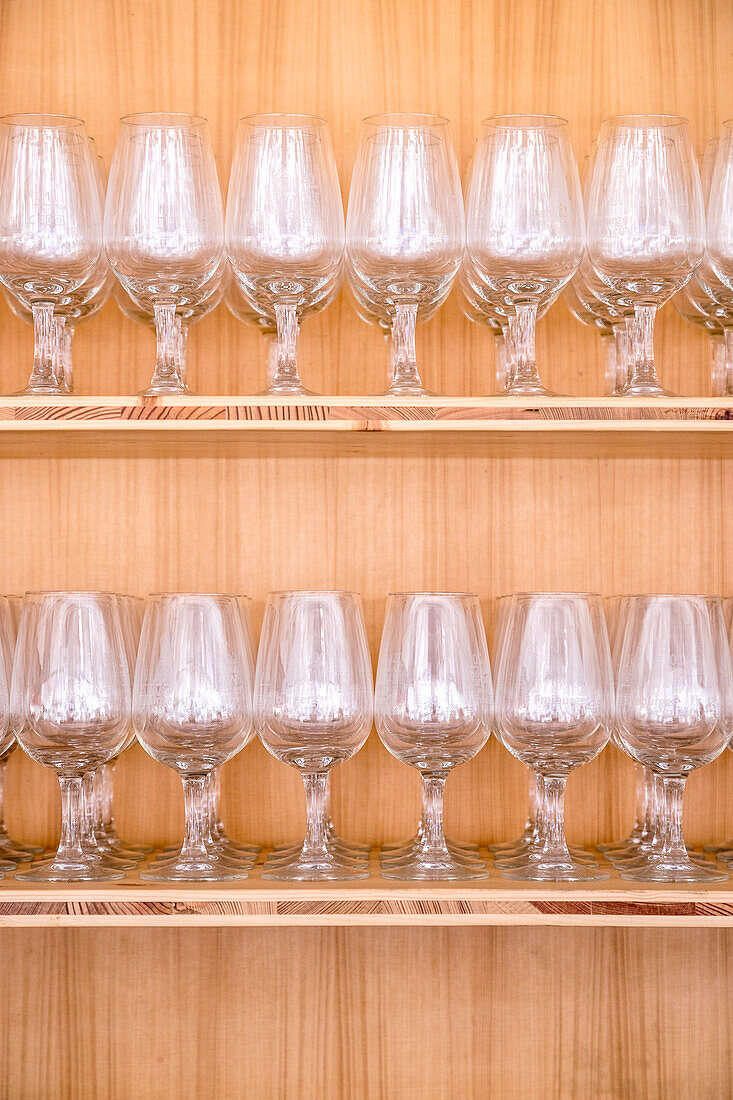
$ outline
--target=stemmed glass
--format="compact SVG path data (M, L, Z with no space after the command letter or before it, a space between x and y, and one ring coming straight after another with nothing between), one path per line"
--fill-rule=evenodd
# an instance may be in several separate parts
M382 877L402 879L451 880L487 877L486 863L477 859L457 858L447 845L443 828L443 802L446 779L452 768L472 758L490 737L493 701L488 649L477 596L468 593L409 593L389 595L378 664L375 697L375 721L382 744L400 761L418 769L421 776L427 813L417 842L405 856L390 856L382 861Z
M142 871L139 877L154 881L214 881L246 877L249 867L232 863L207 846L209 819L205 792L210 773L242 749L252 733L252 684L241 615L236 596L224 594L193 594L171 593L154 595L147 602L138 653L133 694L133 722L139 742L153 758L177 771L183 783L185 810L185 834L181 852Z
M535 326L539 310L558 294L580 265L584 246L584 216L578 169L569 139L567 121L553 116L519 115L486 119L474 154L467 204L467 253L473 274L472 284L479 293L498 295L509 309L509 321L514 359L514 375L505 393L546 395L535 361Z
M104 218L104 243L110 265L135 303L154 314L158 352L152 380L142 396L179 394L188 391L179 363L179 330L176 314L193 308L211 294L223 257L223 208L207 121L194 115L152 113L124 116L110 170Z
M101 205L92 154L83 121L75 118L53 115L9 115L0 119L0 280L25 309L32 311L34 330L34 361L29 383L22 393L32 395L62 394L66 391L57 348L54 314L90 278L100 260L102 245Z
M346 272L358 305L383 318L391 328L393 344L393 377L385 394L392 396L426 396L420 376L415 351L415 326L444 301L458 272L464 248L465 220L459 173L448 119L431 115L389 114L365 118L349 193L346 232Z
M621 876L635 881L700 882L725 880L728 874L689 857L682 832L682 802L686 780L691 771L712 761L725 749L733 730L733 677L721 601L707 597L655 595L628 598L626 622L617 675L617 733L623 749L637 761L652 769L660 778L664 802L658 821L659 841L638 861L622 865Z
M255 689L255 724L261 740L272 755L301 772L306 792L306 837L296 853L283 859L276 854L264 865L263 878L292 880L345 879L369 877L366 865L343 852L331 839L327 810L327 779L332 768L354 755L364 744L371 728L373 713L372 675L360 596L347 592L293 592L270 594L266 607L257 662Z
M634 310L632 375L623 393L636 396L671 396L659 384L654 360L653 337L656 310L688 282L703 257L705 222L700 179L686 120L666 115L634 115L611 118L601 124L590 179L588 205L588 255L601 280L622 296Z
M500 647L496 686L496 733L511 753L534 769L539 781L541 797L538 803L538 841L515 865L502 864L505 877L538 880L598 880L609 876L594 865L576 859L568 848L564 833L564 794L569 772L596 757L609 739L613 717L612 671L608 638L600 597L574 593L514 594L507 607Z
M84 812L82 785L85 776L115 756L124 742L130 715L130 680L117 598L113 594L86 592L27 593L23 603L13 668L11 695L11 723L21 747L36 761L58 771L62 798L62 833L54 860L17 874L22 880L42 882L95 880L104 881L123 878L123 872L105 865L104 858L85 845Z
M300 380L297 365L297 341L300 321L306 313L325 307L340 283L344 238L343 206L329 129L324 119L308 115L260 114L240 119L228 191L226 218L226 250L241 292L255 314L266 316L278 331L278 367L263 395L309 395Z

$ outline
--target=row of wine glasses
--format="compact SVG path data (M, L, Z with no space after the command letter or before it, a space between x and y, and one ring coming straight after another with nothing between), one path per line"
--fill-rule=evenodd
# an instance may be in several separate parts
M113 826L110 767L136 736L147 753L179 774L184 789L185 833L182 844L150 860L139 877L155 881L215 881L247 877L259 847L230 841L219 818L219 769L245 746L255 731L270 753L302 774L306 798L306 832L302 843L271 852L262 877L280 880L355 879L369 876L369 848L338 837L328 809L331 770L360 751L374 723L382 743L398 760L419 770L424 808L415 836L381 851L382 876L410 880L463 880L489 875L477 846L446 839L443 826L443 792L450 770L476 756L494 729L502 744L532 772L529 823L518 841L493 846L495 864L509 879L592 881L609 876L589 852L567 845L564 829L564 794L568 775L600 754L610 738L639 768L637 819L629 838L602 848L624 877L641 881L717 881L728 876L698 853L687 852L682 832L682 798L687 775L722 754L733 734L733 674L723 600L716 597L667 595L625 596L609 602L612 645L600 596L577 593L520 593L500 598L495 642L496 695L478 597L467 593L414 592L389 595L374 685L360 597L354 592L277 592L268 597L255 666L247 597L224 594L159 594L143 602L105 592L34 592L12 602L20 615L16 642L11 601L0 598L0 754L17 742L33 759L59 773L63 820L59 847L52 859L30 862L40 851L2 836L5 871L29 862L15 877L36 882L116 879L152 851L120 841ZM730 843L713 849L723 863L733 858Z
M615 352L607 372L606 391L634 396L663 395L654 363L653 334L656 311L673 297L682 306L704 294L718 329L728 330L733 290L733 124L728 122L703 161L702 184L686 120L671 115L621 116L603 121L582 184L565 120L543 115L498 116L484 121L471 161L464 200L448 119L430 115L386 114L365 119L351 181L346 220L328 125L320 118L301 115L253 115L240 121L224 209L207 122L192 115L144 114L123 117L108 180L82 121L61 116L15 115L0 119L0 279L16 312L34 323L35 352L27 394L63 394L74 388L70 338L76 324L97 311L112 292L125 314L155 328L158 353L147 396L187 392L185 350L189 328L224 300L237 318L257 326L270 340L267 395L307 395L297 369L299 324L332 302L345 275L361 318L380 327L390 341L390 396L425 396L415 350L415 325L434 316L456 283L465 315L492 330L503 348L499 360L501 393L546 395L535 360L535 324L562 292L576 316L614 337Z

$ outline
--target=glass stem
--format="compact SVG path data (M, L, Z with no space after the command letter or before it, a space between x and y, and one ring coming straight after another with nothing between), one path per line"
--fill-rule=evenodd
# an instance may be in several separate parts
M82 778L78 776L59 776L62 807L62 822L61 833L56 857L57 861L80 862L86 859L82 846L84 808L83 807Z
M277 371L278 359L278 342L273 332L264 332L265 350L265 360L267 387L271 386L275 379Z
M615 358L616 376L614 394L620 394L629 380L629 341L626 320L613 324L613 337L615 348Z
M34 333L34 360L28 388L39 388L58 391L61 387L57 375L54 354L54 327L53 302L35 302L32 306Z
M565 836L564 825L564 804L567 776L550 776L544 775L542 784L543 796L541 807L543 829L541 839L544 858L559 860L567 860L571 859Z
M0 836L3 837L7 835L7 831L4 818L4 793L6 774L7 760L0 761Z
M193 860L206 859L208 854L205 846L206 824L206 810L205 789L206 779L205 775L190 776L182 776L182 782L184 795L185 829L184 838L180 856L181 860Z
M179 373L177 358L178 326L174 303L165 303L155 302L154 313L156 337L156 361L151 387L163 387L174 392L182 392L186 387Z
M275 305L275 313L277 329L277 357L275 371L271 383L275 388L292 386L295 390L302 386L297 367L297 346L299 332L297 314L297 306L293 303Z
M177 318L177 325L178 329L176 346L177 360L177 367L180 379L185 388L187 384L187 352L189 328Z
M617 374L616 353L615 343L613 334L610 332L603 331L600 338L601 342L603 359L604 375L604 395L613 395L616 391Z
M306 799L306 835L302 846L301 857L305 859L321 858L327 851L328 845L327 802L328 780L328 771L303 773L303 777Z
M393 376L389 391L402 393L413 391L422 392L423 387L417 366L415 336L418 308L418 303L397 303L395 315L391 330L393 351L392 359Z
M632 329L633 337L633 372L629 386L636 390L640 388L654 390L658 389L660 384L657 376L654 358L654 347L653 343L654 327L657 307L653 305L644 305L638 304L634 306L635 312L634 321Z
M660 823L661 837L660 854L666 859L676 862L682 862L687 863L689 859L684 841L682 823L683 801L685 785L685 777L671 776L664 775L662 781L664 798Z
M424 847L432 851L438 851L446 856L448 852L444 834L444 822L443 811L446 776L424 776L423 790L425 810L424 815Z
M114 763L109 763L100 768L100 779L102 803L102 821L105 828L114 828L113 800L113 785Z
M733 327L727 326L723 330L724 343L725 347L725 376L726 382L725 393L729 394L733 394Z
M495 383L496 393L498 394L503 392L508 382L507 359L507 347L504 332L494 332L495 366Z
M542 384L535 361L535 338L537 307L535 302L524 302L516 305L515 313L509 319L509 326L514 365L512 379L509 389L523 390L528 388L542 390Z

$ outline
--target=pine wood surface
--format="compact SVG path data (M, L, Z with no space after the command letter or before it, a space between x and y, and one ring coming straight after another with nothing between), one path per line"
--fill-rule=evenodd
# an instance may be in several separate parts
M483 1098L716 1098L731 1094L730 931L677 929L499 928L52 929L4 929L0 938L0 1095L21 1098L233 1097L416 1100ZM130 433L90 433L90 437L0 430L0 592L35 587L110 587L143 595L158 588L250 591L258 621L268 589L345 586L362 590L374 659L388 590L462 587L479 592L490 631L496 595L521 588L732 592L731 454L724 431L701 439L675 432L544 438L448 431L440 442L407 432L390 441L351 431L336 443L309 433L251 439L130 439ZM306 110L329 118L345 196L362 116L384 110L431 110L450 116L464 173L481 118L499 111L548 111L569 117L576 152L582 160L604 115L629 111L669 111L690 117L697 151L733 111L733 6L719 0L222 0L6 0L0 6L0 111L58 111L82 115L108 163L121 113L157 109L201 112L208 117L225 187L238 116L257 110ZM376 843L408 835L418 819L418 780L372 739L334 778L334 812L341 833ZM327 312L305 322L298 354L306 386L353 400L385 387L386 359L380 334L360 321L343 294ZM253 744L225 772L224 810L231 834L268 843L295 839L303 828L303 795L298 777ZM494 741L448 783L447 826L453 836L487 842L517 835L525 812L526 774ZM75 375L82 395L127 395L147 384L154 341L109 304L76 335ZM465 320L452 299L417 337L427 387L462 400L493 393L492 338ZM194 391L231 397L260 390L264 379L262 338L220 309L191 332L189 376ZM163 844L181 836L182 800L175 776L134 749L119 763L118 816L122 834ZM568 828L572 841L617 837L630 825L631 766L610 749L569 783ZM538 360L547 385L559 392L589 398L602 392L598 338L557 304L538 329ZM658 319L657 354L664 385L709 406L707 338L667 308ZM50 842L58 830L56 779L16 753L8 768L8 824L19 837ZM730 753L691 779L685 811L690 841L733 835L733 758ZM0 303L0 392L24 385L30 364L30 331Z
M731 931L519 928L473 929L129 929L4 930L0 939L0 1096L68 1100L125 1100L140 1095L156 1100L255 1097L259 1100L374 1098L389 1100L545 1100L549 1097L603 1100L715 1100L729 1095L733 1074L730 999L733 971Z

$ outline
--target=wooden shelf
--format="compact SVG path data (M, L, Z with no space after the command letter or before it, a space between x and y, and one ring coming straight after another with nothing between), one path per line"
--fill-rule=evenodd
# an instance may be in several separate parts
M730 430L733 419L733 398L686 398L642 399L565 397L525 399L502 397L435 397L419 399L372 397L329 397L285 398L194 396L169 398L77 396L61 398L0 397L0 432L80 432L121 431L130 433L169 432L362 432L412 433L429 431L472 432L718 432Z
M169 885L141 882L134 871L125 880L107 885L81 884L42 885L19 882L9 876L0 882L0 926L169 926L471 926L536 925L634 927L695 926L712 928L733 926L733 880L702 888L697 885L648 885L622 881L614 870L608 880L593 884L512 882L493 868L489 879L465 883L406 883L380 878L377 856L372 857L371 878L347 883L278 883L261 879L259 863L248 879L225 883Z

